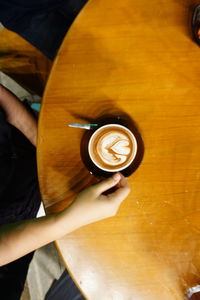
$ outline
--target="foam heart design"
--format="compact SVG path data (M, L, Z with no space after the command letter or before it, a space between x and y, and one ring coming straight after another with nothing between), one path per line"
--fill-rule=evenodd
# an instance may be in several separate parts
M129 141L124 139L125 140L120 140L115 143L115 144L110 147L110 149L111 149L117 154L125 155L125 156L129 154L130 152Z

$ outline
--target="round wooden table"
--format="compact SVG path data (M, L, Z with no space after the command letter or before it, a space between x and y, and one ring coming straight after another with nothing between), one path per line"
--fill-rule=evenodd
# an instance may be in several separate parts
M92 300L153 300L157 299L168 300L183 299L188 288L200 283L200 210L199 205L200 187L200 49L191 40L190 33L191 1L157 0L148 1L116 0L90 0L77 18L66 37L56 59L45 91L39 123L38 156L38 166L40 186L47 213L59 211L68 205L81 190L95 181L94 177L85 168L80 158L79 148L83 130L68 128L67 123L72 122L86 122L107 113L116 114L120 111L128 113L137 124L144 141L145 151L143 161L139 168L129 179L132 190L130 195L122 205L117 216L82 228L56 242L58 248L68 269L85 296Z

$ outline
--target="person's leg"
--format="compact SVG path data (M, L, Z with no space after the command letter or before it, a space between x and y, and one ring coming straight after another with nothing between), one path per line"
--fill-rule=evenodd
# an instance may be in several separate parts
M80 291L76 285L73 281L70 275L67 270L65 270L59 279L55 281L48 291L46 295L44 300L86 300L86 298L82 295Z
M0 287L1 295L2 299L11 300L19 300L23 291L24 285L26 279L29 266L33 256L34 252L32 252L4 266L0 267ZM35 195L34 196L29 203L27 203L28 208L24 210L20 211L20 214L18 215L19 212L16 209L12 212L10 208L10 216L0 216L0 221L1 219L0 225L12 223L22 220L35 218L37 213L39 209L40 203L41 202L40 197L38 186L34 183L34 191Z
M2 199L5 199L6 207L1 206L0 211L0 225L9 224L28 219L32 219L36 217L41 201L39 187L37 177L37 169L35 153L35 148L21 132L13 126L7 125L11 128L7 133L10 137L8 144L12 141L12 148L14 156L13 157L13 167L12 172L4 188L1 192ZM0 268L0 283L1 299L10 300L19 300L23 290L29 266L34 253L34 251L25 256L1 267ZM1 124L3 124L3 120Z
M58 9L58 11L68 19L68 21L72 23L81 10L88 1L89 0L67 0L69 1L64 1L62 5Z
M30 13L25 15L19 19L17 25L7 26L7 28L17 33L45 54L48 58L53 59L55 56L59 48L66 33L70 27L73 21L81 9L87 1L85 0L65 0L59 8L52 10L39 13L38 12Z
M4 266L0 267L0 287L1 295L2 299L11 300L19 300L23 291L24 285L26 278L28 270L29 264L30 263L33 256L33 252L15 261Z
M0 267L0 288L2 299L11 300L19 300L23 291L24 285L26 279L29 266L33 256L34 252L32 252L4 266ZM9 211L10 216L0 216L0 221L1 219L0 225L12 223L22 220L35 218L39 208L41 201L38 186L33 179L34 192L33 190L34 196L27 204L27 208L21 209L21 211L16 209ZM26 146L25 144L23 151L23 153ZM22 169L26 167L22 165ZM19 205L20 207L20 202Z

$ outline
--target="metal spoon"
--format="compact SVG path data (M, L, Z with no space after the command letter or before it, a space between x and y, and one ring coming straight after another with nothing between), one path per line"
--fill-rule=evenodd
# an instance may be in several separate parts
M80 128L89 130L94 129L95 129L100 125L98 124L85 124L73 123L69 123L68 125L69 127Z

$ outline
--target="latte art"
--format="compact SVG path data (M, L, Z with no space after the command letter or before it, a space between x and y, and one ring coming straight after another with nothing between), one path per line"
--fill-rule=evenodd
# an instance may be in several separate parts
M124 134L114 130L106 133L99 139L96 145L96 150L99 155L99 156L104 163L109 165L116 166L117 166L124 163L128 160L131 150L130 139Z
M101 169L106 171L113 172L122 170L128 166L133 160L135 156L137 147L136 141L134 136L130 130L123 126L115 124L110 124L101 127L95 131L90 140L88 148L90 157L94 164Z

